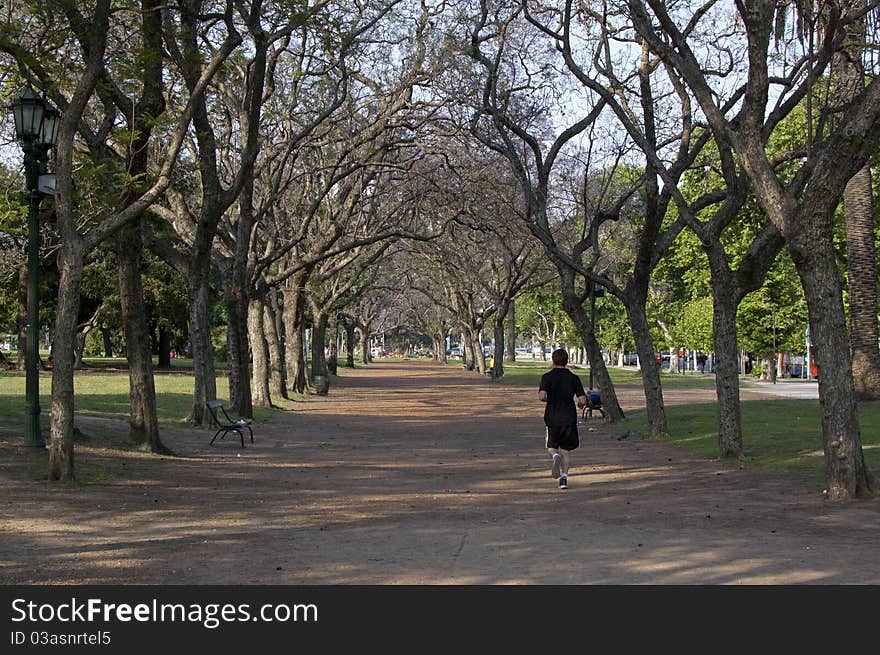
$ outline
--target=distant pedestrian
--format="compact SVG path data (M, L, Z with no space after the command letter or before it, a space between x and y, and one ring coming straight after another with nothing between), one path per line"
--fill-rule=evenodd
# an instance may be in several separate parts
M566 489L568 485L568 474L570 469L571 451L579 447L579 437L577 427L577 407L582 408L586 406L587 400L583 386L578 376L567 368L568 354L565 349L556 349L551 356L553 368L541 377L539 389L539 399L546 404L544 414L546 433L545 446L552 459L551 473L554 479L559 477L559 489Z
M705 373L705 369L707 360L707 355L703 353L697 353L697 363L701 374Z

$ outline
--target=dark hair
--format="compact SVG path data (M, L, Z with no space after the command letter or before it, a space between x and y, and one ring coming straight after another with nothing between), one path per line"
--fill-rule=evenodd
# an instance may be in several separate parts
M557 366L566 366L568 362L568 352L564 349L558 349L553 351L551 356L553 364Z

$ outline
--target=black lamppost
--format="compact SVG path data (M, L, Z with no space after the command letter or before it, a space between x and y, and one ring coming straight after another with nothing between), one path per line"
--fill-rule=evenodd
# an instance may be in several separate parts
M28 273L26 347L26 401L27 425L24 446L46 447L40 430L39 380L39 297L38 293L39 235L38 212L42 195L41 182L49 182L50 176L42 176L49 149L55 146L61 114L32 89L26 87L12 107L16 132L23 151L28 195ZM45 192L49 194L54 193L54 184L50 184Z

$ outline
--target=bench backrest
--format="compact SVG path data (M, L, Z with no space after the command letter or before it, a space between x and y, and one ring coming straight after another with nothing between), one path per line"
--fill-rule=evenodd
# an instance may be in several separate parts
M206 403L207 407L215 409L221 407L223 407L224 403L224 401L220 400L211 400Z

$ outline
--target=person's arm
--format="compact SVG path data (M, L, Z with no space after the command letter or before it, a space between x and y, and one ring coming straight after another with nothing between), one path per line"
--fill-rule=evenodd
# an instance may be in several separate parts
M538 396L540 401L543 402L547 402L548 398L547 393L545 390L541 389L539 392Z
M587 398L581 382L579 378L575 376L576 383L575 388L576 404L578 408L582 409L587 406Z

